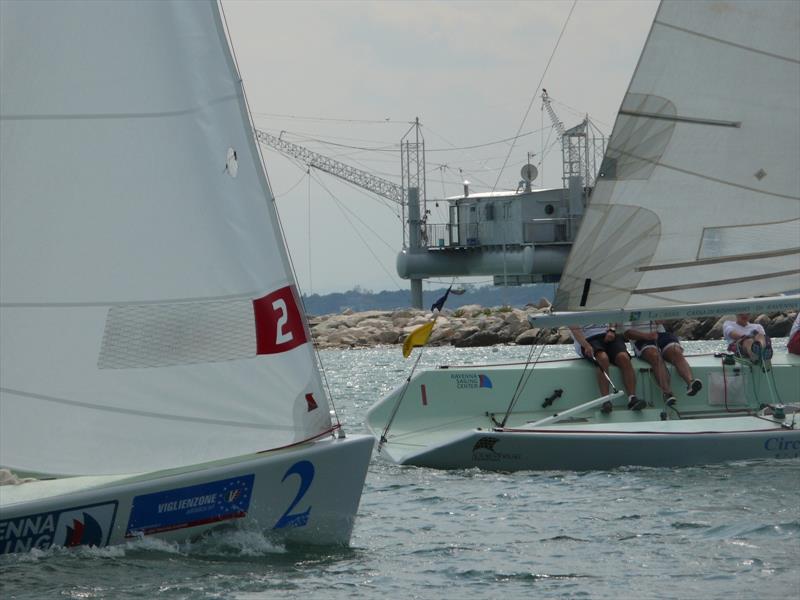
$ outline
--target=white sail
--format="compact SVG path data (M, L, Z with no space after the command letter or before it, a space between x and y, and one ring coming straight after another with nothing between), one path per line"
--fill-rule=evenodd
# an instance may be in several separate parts
M636 309L774 295L800 287L800 2L740 1L703 2L664 1L658 11L614 127L601 171L557 292L555 307L560 310Z
M273 199L253 137L240 81L215 1L0 2L0 406L0 465L20 470L56 474L122 473L174 467L283 446L321 435L331 428L329 411L278 224Z

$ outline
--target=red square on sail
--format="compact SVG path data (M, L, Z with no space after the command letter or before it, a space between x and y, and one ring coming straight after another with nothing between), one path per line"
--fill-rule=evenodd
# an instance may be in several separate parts
M255 318L257 349L257 354L273 354L287 351L305 343L307 339L306 332L294 291L293 286L287 286L258 299L253 300Z

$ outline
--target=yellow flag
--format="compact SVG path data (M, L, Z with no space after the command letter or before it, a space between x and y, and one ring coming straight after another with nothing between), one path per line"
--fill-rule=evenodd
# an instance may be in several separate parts
M410 333L403 343L403 355L405 359L410 355L413 347L420 347L425 345L428 341L430 337L435 321L435 319L422 325Z

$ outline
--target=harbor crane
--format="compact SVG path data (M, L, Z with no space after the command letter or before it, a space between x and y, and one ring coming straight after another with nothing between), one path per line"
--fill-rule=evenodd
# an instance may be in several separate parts
M403 187L391 181L379 177L308 149L304 147L285 140L261 130L255 129L255 137L260 143L273 148L285 155L296 159L309 166L325 172L389 200L401 206L404 204L404 198Z
M570 178L581 177L584 188L588 189L594 186L598 163L602 158L605 148L605 139L586 115L582 122L569 129L565 128L552 106L552 100L547 91L543 87L541 96L543 109L547 112L554 128L561 138L562 142L562 155L563 165L562 176L564 189L569 189Z

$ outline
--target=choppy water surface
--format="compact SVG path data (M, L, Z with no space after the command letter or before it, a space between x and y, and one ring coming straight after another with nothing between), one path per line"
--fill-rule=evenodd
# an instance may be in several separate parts
M625 599L670 598L783 599L800 597L800 461L759 461L673 470L640 468L588 473L552 472L487 473L476 470L448 472L391 465L376 457L371 465L350 549L285 548L271 544L256 532L228 531L183 547L150 541L103 549L56 550L0 558L0 598L323 598L604 598ZM363 417L370 404L403 381L412 365L394 348L322 352L322 358L333 394L350 433L364 432ZM504 347L479 349L430 348L424 351L421 367L445 362L468 364L524 359L529 348ZM718 343L687 343L692 350L717 349ZM548 348L550 356L570 355L571 347Z

